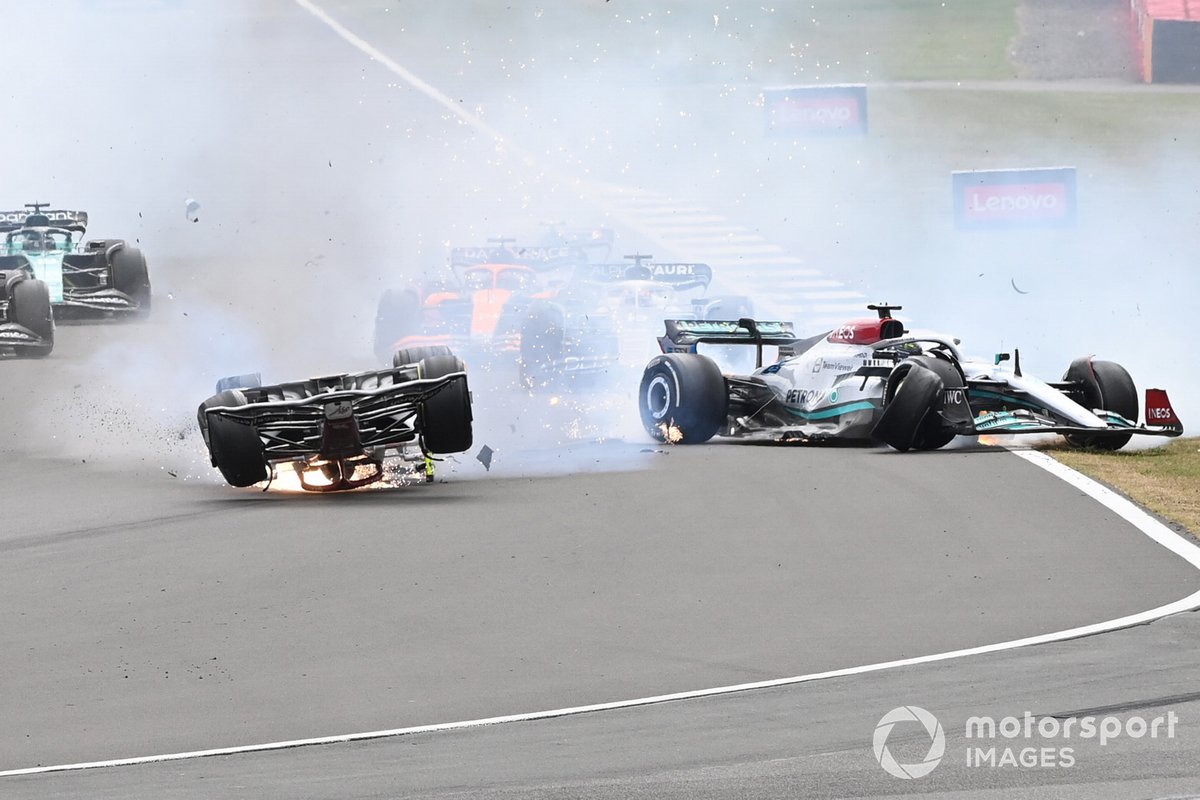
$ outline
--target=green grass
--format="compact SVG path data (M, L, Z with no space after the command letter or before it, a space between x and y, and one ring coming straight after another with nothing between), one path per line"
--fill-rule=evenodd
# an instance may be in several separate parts
M1138 503L1165 518L1181 525L1195 535L1200 534L1200 438L1182 438L1162 447L1144 450L1109 452L1070 449L1068 445L1054 445L1044 450L1061 462L1122 492Z
M1017 32L1015 0L810 0L792 3L763 3L756 0L660 0L656 2L573 0L569 2L454 0L434 5L425 0L326 0L324 7L351 28L387 50L400 45L411 61L436 59L442 68L456 64L465 71L494 69L502 58L551 74L588 70L652 69L681 83L744 80L771 83L819 83L893 80L955 80L1012 78L1016 74L1007 54Z
M1009 46L1017 33L1015 0L990 0L986 2L955 0L824 0L799 6L813 6L811 27L800 20L792 29L778 32L787 35L788 45L799 44L809 65L823 65L816 73L825 80L957 80L1013 78L1016 73L1008 58Z
M1125 263L1168 278L1187 252L1183 243L1200 210L1200 173L1188 135L1200 127L1200 93L1169 93L1134 84L1105 91L1077 83L1074 91L1035 81L976 85L972 80L1012 78L1007 52L1016 31L1016 0L804 0L790 4L740 0L573 0L569 2L457 0L435 5L413 0L321 0L334 15L450 95L480 106L492 122L521 143L558 145L586 160L594 173L612 181L625 161L637 166L638 181L711 201L749 221L765 218L762 197L780 198L767 212L794 227L795 235L777 242L820 269L887 288L896 269L944 269L949 277L971 277L969 291L1004 289L1052 266L1115 271ZM1069 229L961 233L952 226L950 172L958 170L1070 166L1078 168L1079 224ZM758 91L770 85L861 80L869 83L870 133L866 138L765 139ZM649 86L653 70L660 91L623 94L622 85ZM529 122L566 118L565 133Z
M759 182L746 201L752 218L762 213L756 195L785 197L784 213L798 221L796 240L787 244L810 263L845 273L847 269L876 270L885 277L901 265L956 265L947 275L974 276L979 273L1019 277L1029 263L1053 263L1080 270L1092 266L1114 272L1114 264L1141 264L1161 272L1184 251L1175 246L1200 209L1196 183L1200 177L1185 140L1188 131L1200 130L1200 94L1157 93L1132 84L1126 92L988 90L888 86L869 89L870 135L860 138L765 140L755 131L761 113L747 103L705 104L699 94L687 100L694 128L716 133L733 130L747 142L739 167L706 177L706 190L731 204L739 201L751 179ZM1078 224L1075 228L965 233L955 230L951 209L950 173L955 170L1076 166L1079 196ZM690 149L675 167L677 174L703 160L704 145ZM682 141L695 135L679 126L663 138Z

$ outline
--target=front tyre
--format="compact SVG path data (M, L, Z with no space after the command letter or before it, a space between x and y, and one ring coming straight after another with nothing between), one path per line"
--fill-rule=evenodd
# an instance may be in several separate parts
M18 349L18 355L39 358L49 355L53 351L55 329L48 287L43 281L30 279L20 281L13 285L9 309L10 319L17 324L26 328L38 336L45 344L26 346Z
M925 419L914 440L912 449L921 450L930 450L939 449L953 441L957 434L946 426L939 410L942 406L941 394L930 413ZM932 371L942 380L942 389L966 389L965 377L960 367L949 360L929 355L914 357L914 363L918 363L923 367Z
M246 405L245 394L236 390L226 390L206 400L200 407L198 415L201 431L209 448L212 465L218 469L229 484L236 487L247 487L268 479L268 470L263 443L255 427L232 418L207 414L209 408Z
M472 447L473 439L471 402L467 380L450 381L436 393L423 402L421 410L422 428L421 433L426 451L439 454L464 452ZM420 379L440 378L453 373L467 371L464 362L452 355L434 355L423 358L418 365Z
M444 345L428 345L397 350L393 356L393 368L399 368L413 364L417 364L427 358L453 355L451 348Z
M140 250L126 245L119 248L113 253L111 263L111 275L113 288L128 296L138 305L134 313L137 318L146 318L151 310L152 296L147 264L144 256Z
M941 375L934 369L912 361L905 361L896 366L889 375L884 397L883 410L872 433L873 437L901 452L912 450L928 450L940 448L954 438L955 433L944 430L936 410L939 398L946 384Z
M1114 362L1080 358L1071 363L1063 379L1081 383L1083 396L1081 402L1088 410L1099 409L1116 413L1136 424L1141 409L1136 388L1129 374L1121 365ZM1133 434L1101 432L1093 434L1068 434L1064 437L1073 446L1113 451L1118 450L1130 441Z
M645 430L655 441L686 444L702 443L712 438L727 423L728 391L723 374L715 362L699 354L677 353L657 356L646 366L639 391L639 411Z

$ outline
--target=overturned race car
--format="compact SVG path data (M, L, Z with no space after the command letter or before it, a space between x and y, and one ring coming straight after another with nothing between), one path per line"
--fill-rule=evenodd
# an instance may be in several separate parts
M8 271L24 269L46 283L55 315L60 319L70 316L124 316L143 317L149 314L151 306L151 288L146 260L139 249L120 239L104 239L76 242L86 231L89 215L83 211L47 210L44 203L31 203L22 211L0 212L0 234L5 234L0 249L0 270Z
M446 348L427 348L412 362L386 369L263 386L255 374L224 379L217 384L217 394L200 404L198 423L212 463L232 486L245 487L274 479L280 465L292 468L306 491L327 492L360 488L385 479L387 463L416 464L427 482L433 481L436 455L464 452L473 445L471 398L464 364Z
M937 335L912 335L890 314L900 306L870 305L879 318L853 320L832 331L808 338L796 338L790 322L666 320L666 335L659 340L663 352L646 366L639 391L640 418L650 436L661 442L700 443L717 435L795 441L842 440L885 443L900 451L938 449L960 435L1056 433L1078 446L1117 450L1135 435L1179 436L1184 429L1163 389L1146 390L1146 424L1138 425L1139 398L1130 375L1118 364L1086 357L1072 361L1061 381L1046 382L1022 373L1019 352L1000 354L991 362L963 358L954 339ZM698 344L755 346L757 367L750 375L725 375L710 358L696 352ZM779 347L778 361L762 366L763 346Z

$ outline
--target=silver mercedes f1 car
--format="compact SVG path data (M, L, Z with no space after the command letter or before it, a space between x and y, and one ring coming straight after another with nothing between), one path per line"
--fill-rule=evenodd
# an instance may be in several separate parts
M1118 364L1086 357L1072 361L1061 381L1045 382L1022 372L1019 352L999 354L990 362L964 358L955 339L935 334L913 335L890 313L900 306L870 305L878 318L853 320L836 329L810 338L796 338L791 323L756 321L747 317L736 321L666 320L666 335L658 340L663 353L648 362L639 391L640 416L650 437L663 442L700 443L717 435L799 441L842 440L885 443L900 451L937 449L959 435L1057 433L1075 445L1110 450L1124 446L1134 435L1179 436L1184 429L1163 389L1146 389L1146 423L1139 425L1139 398L1130 375ZM715 362L696 350L702 344L754 346L757 350L756 369L749 375L723 374ZM778 346L779 360L767 366L762 365L763 346Z
M267 386L260 385L258 375L237 376L219 381L216 394L200 405L197 420L212 462L231 486L244 487L273 479L279 466L293 468L304 490L323 492L357 489L385 478L385 460L423 462L425 481L433 481L434 455L464 452L473 445L471 400L464 363L446 348L432 347L398 353L395 368L332 376Z

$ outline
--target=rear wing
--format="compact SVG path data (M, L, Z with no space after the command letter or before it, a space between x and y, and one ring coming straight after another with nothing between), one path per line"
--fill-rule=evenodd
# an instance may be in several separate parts
M585 265L580 267L576 277L596 282L617 282L629 280L646 280L667 284L680 291L698 288L706 290L712 280L713 274L710 266L703 263L666 263L644 262L633 265L626 263L602 263Z
M457 247L450 250L450 267L467 267L483 264L509 264L528 267L540 271L572 266L587 261L586 251L581 247L569 244L546 246L520 246L507 244L479 247Z
M48 210L33 212L28 209L11 211L0 211L0 233L6 233L28 227L56 227L80 233L85 232L88 221L88 212L69 210Z
M786 353L799 341L793 331L793 325L789 322L767 321L760 322L749 318L743 318L736 321L704 320L665 320L666 336L658 338L663 353L696 353L698 344L739 345L756 345L756 368L762 367L762 348L766 345L775 345L781 347L781 353Z

